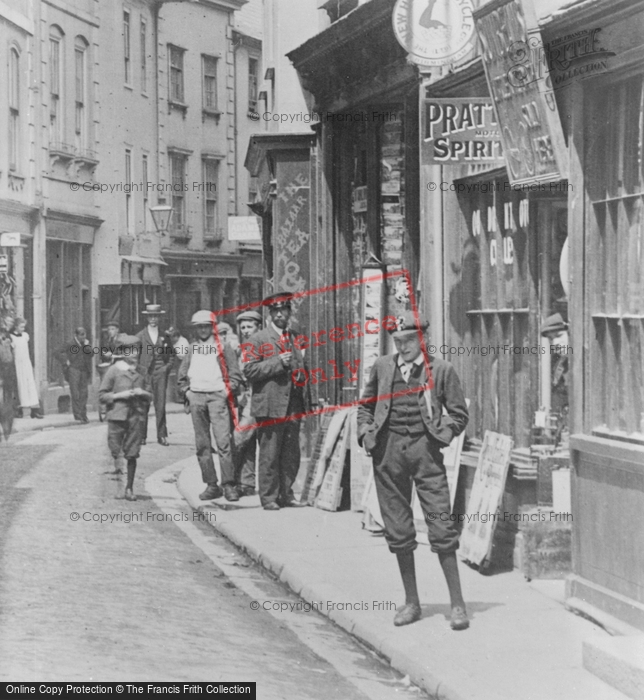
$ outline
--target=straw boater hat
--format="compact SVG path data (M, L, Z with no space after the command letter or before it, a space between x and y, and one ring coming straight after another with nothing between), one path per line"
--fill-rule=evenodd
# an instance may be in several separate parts
M166 311L162 310L161 305L157 304L147 304L145 310L141 312L143 316L144 315L165 315Z
M407 311L396 318L396 324L395 328L390 329L389 332L394 338L407 336L413 333L417 334L426 330L429 326L429 322L411 311Z

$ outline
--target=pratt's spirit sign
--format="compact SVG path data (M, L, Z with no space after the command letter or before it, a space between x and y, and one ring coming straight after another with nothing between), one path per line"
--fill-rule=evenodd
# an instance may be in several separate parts
M474 24L472 16L473 7L472 0L397 0L393 14L393 27L396 38L408 53L410 60L419 65L430 66L441 66L455 63L467 55L474 48Z
M494 112L492 100L488 98L466 98L438 99L423 99L422 114L422 141L423 163L450 165L466 163L497 167L505 165L499 127Z
M493 0L474 13L476 27L481 44L483 62L489 88L496 110L510 180L512 184L525 184L559 180L567 177L567 152L553 91L547 82L548 75L544 74L533 80L516 81L516 46L534 46L536 41L542 47L540 33L527 27L537 27L529 0L522 5L518 0Z

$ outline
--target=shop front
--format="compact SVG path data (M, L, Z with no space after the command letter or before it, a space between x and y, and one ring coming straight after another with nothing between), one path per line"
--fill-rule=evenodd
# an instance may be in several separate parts
M575 350L571 373L571 453L573 469L573 573L567 583L568 605L606 623L606 614L644 631L644 549L641 545L644 520L644 244L643 114L644 110L644 2L614 4L599 1L573 4L544 23L544 39L559 52L550 56L560 113L572 115L567 123L571 164L569 221L572 288L570 301L571 343ZM565 55L567 37L573 32L586 40L577 44L587 50L584 73L561 64L560 58Z

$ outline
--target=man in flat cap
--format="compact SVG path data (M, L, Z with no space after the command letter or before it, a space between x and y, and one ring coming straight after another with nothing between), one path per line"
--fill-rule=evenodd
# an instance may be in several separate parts
M235 441L238 448L238 463L240 490L240 496L251 496L255 494L256 478L257 429L249 428L245 430L239 430L235 432ZM239 337L242 342L246 342L262 328L262 315L257 311L250 309L239 314L236 319ZM255 419L251 416L251 391L248 385L239 400L240 412L239 427L248 427L255 423ZM243 371L241 364L241 352L239 348L240 366Z
M409 311L390 326L397 353L380 357L374 364L358 410L358 441L373 458L374 476L378 498L385 526L385 536L391 552L396 554L406 596L405 605L395 614L394 625L401 626L415 622L422 616L416 582L414 552L417 546L411 503L413 480L426 521L431 549L438 555L448 586L451 603L451 628L457 630L467 629L469 623L461 590L456 554L459 543L459 534L455 524L450 518L450 498L441 449L464 430L468 421L468 411L459 379L451 364L427 354L424 333L429 325Z
M561 416L561 429L565 428L567 424L567 416L569 408L569 392L568 388L569 382L569 353L573 352L569 345L568 324L560 313L555 313L546 318L541 329L541 336L548 339L550 346L549 350L551 365L551 410Z
M298 507L302 505L295 498L292 488L300 466L300 447L299 443L300 417L309 407L308 393L298 380L298 373L305 368L303 354L294 344L289 325L293 295L285 292L280 292L265 298L262 305L269 309L271 321L268 327L259 331L241 345L243 373L252 387L251 414L258 423L270 423L258 429L259 448L258 481L261 504L266 511L278 510L282 507Z

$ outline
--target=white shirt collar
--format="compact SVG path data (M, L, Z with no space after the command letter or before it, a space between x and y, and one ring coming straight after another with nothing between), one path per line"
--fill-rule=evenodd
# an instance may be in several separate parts
M279 336L282 336L283 334L288 332L288 325L286 329L282 329L278 328L271 320L271 325L272 327Z
M399 367L414 365L418 366L419 365L423 364L424 360L422 351L416 359L411 362L412 363L407 363L402 357L399 353L397 356L397 363Z

